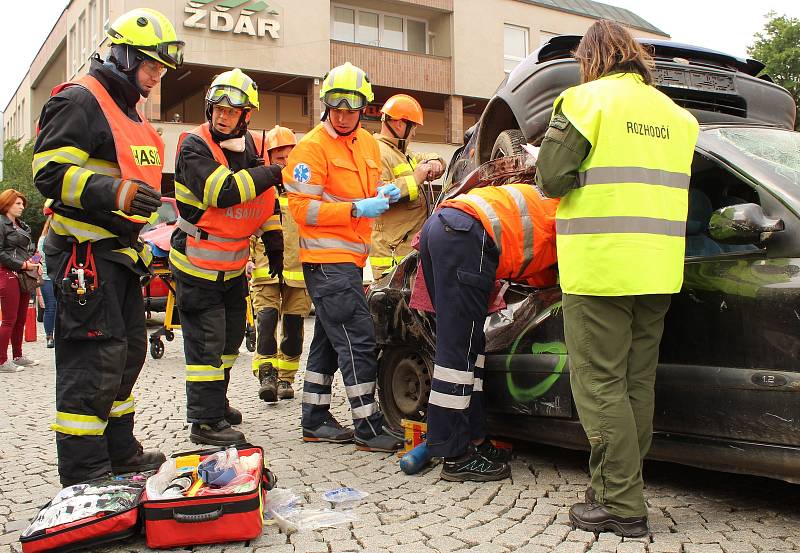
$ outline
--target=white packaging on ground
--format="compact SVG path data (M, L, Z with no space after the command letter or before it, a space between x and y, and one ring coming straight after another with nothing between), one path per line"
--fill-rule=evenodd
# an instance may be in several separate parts
M305 532L321 528L332 527L356 521L358 516L350 512L337 511L330 509L318 509L304 508L300 506L302 499L290 489L276 488L268 492L265 507L266 516L275 521L283 533L288 534L296 532Z
M353 508L369 495L369 493L349 487L343 487L324 492L322 495L323 499L331 504L332 508L341 510Z

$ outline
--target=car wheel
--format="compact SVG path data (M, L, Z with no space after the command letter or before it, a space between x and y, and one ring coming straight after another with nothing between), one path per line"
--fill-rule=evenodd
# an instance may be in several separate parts
M418 350L407 347L388 347L383 350L380 360L380 365L378 373L378 391L381 408L388 424L395 428L400 428L402 419L424 421L426 417L428 399L431 387L432 369L432 361Z
M517 129L509 129L500 133L495 141L491 154L491 159L495 159L508 156L521 155L525 153L523 146L527 141L521 130Z

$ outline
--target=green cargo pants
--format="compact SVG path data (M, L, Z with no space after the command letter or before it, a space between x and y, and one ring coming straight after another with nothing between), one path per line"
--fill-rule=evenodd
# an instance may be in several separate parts
M651 446L654 403L654 388L660 341L664 326L664 318L670 303L671 295L651 295L606 297L563 294L564 331L570 360L570 382L579 417L591 447L589 466L592 486L597 500L613 514L624 517L647 516L643 493L642 460Z

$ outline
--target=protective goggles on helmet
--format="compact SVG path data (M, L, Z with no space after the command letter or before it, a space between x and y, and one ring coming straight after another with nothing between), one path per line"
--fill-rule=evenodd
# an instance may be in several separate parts
M182 65L184 52L184 41L172 41L170 42L163 42L153 46L142 46L136 45L135 48L144 51L153 52L168 65L178 68Z
M237 108L244 108L250 106L250 100L245 92L235 87L224 85L220 86L218 85L209 90L206 100L211 104L216 105L225 100L229 106Z
M360 93L348 91L329 91L323 96L322 100L325 105L331 108L338 109L345 109L353 111L364 109L367 103L366 98Z

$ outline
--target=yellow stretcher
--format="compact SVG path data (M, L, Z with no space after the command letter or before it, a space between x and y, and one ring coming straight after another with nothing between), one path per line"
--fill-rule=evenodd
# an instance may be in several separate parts
M170 343L174 338L174 330L180 328L179 312L176 307L176 300L174 282L174 278L166 263L164 267L154 266L153 271L154 278L159 278L166 284L169 289L165 307L164 324L149 335L150 351L152 358L159 359L163 357L165 350L164 338ZM254 352L256 348L256 336L251 295L248 293L247 300L245 342L248 351Z

